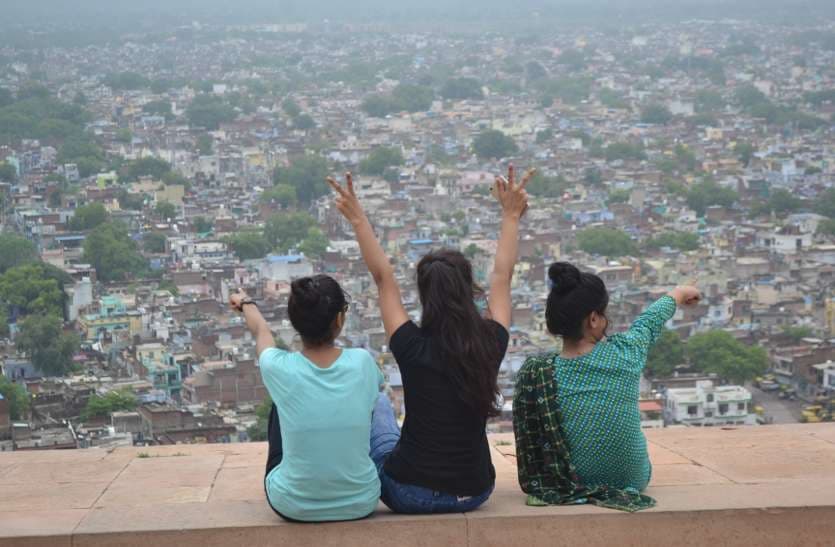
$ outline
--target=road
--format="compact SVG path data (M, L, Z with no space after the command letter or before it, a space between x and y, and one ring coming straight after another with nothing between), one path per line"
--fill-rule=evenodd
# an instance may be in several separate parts
M757 388L752 385L748 385L747 388L751 391L756 405L762 406L765 410L766 416L772 416L774 424L786 424L799 423L802 409L807 403L797 399L793 401L780 399L776 392L766 392Z

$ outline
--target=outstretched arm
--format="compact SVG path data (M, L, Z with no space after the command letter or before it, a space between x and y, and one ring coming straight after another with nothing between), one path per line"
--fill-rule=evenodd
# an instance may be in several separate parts
M256 342L256 352L259 359L262 352L266 349L275 347L275 340L269 327L258 308L244 292L239 290L231 295L229 303L234 310L243 314L247 327L254 337Z
M488 304L492 318L508 330L511 323L512 308L511 297L511 283L518 252L519 222L527 207L527 195L524 189L535 170L531 169L524 176L518 185L515 181L513 165L508 168L508 178L496 177L495 194L502 207L502 217L501 230L495 257L494 268L491 280Z
M395 277L393 268L380 244L377 239L372 226L361 206L355 193L351 173L346 173L346 186L342 187L335 179L329 177L327 181L337 194L335 203L337 208L350 223L354 230L363 258L378 289L380 309L387 337L391 337L397 329L409 320L408 316L402 303L400 289Z

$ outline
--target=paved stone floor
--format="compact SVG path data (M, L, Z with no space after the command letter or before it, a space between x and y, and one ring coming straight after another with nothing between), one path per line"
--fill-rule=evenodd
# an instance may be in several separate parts
M265 504L262 483L266 444L188 445L142 448L1 453L0 458L0 545L249 545L373 545L398 537L397 545L515 545L606 544L616 539L622 545L670 544L683 545L835 545L835 423L741 428L669 429L647 431L655 474L648 493L658 498L658 507L634 516L590 506L527 508L516 481L512 435L492 436L498 490L485 506L471 514L418 517L392 515L381 505L376 516L362 522L321 525L284 524Z

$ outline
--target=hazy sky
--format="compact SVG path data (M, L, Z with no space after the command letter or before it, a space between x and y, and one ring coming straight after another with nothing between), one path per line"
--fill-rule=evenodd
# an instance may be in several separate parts
M536 11L540 17L568 18L581 16L626 17L632 19L702 17L768 17L772 20L799 16L818 17L822 14L835 15L835 0L137 0L0 0L0 11L4 13L3 22L7 25L31 25L41 22L77 24L128 26L151 19L169 18L173 22L196 20L216 22L318 20L322 19L383 20L407 21L413 18L427 19L438 18L497 20L501 18L524 19Z

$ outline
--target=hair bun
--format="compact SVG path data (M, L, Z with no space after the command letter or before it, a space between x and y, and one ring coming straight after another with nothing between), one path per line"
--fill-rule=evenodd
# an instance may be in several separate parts
M291 289L293 297L297 299L302 306L307 307L314 307L318 305L321 297L321 294L314 285L314 280L310 277L303 277L295 280L291 282Z
M582 278L580 270L570 263L562 262L556 262L549 267L548 274L550 282L551 290L560 293L566 293L571 291L578 287L582 282Z

